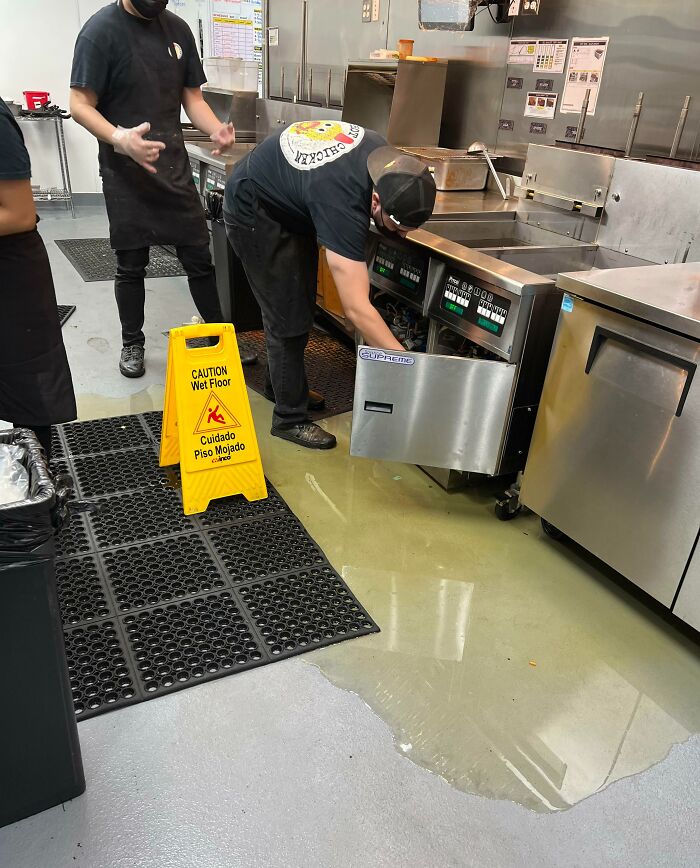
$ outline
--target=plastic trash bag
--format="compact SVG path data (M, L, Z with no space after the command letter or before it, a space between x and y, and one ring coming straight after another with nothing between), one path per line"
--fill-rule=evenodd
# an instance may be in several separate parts
M24 465L27 455L26 450L19 445L0 443L0 505L26 500L29 494L29 475Z
M62 491L58 491L48 467L45 454L33 432L25 429L12 429L0 432L0 444L18 448L25 454L21 462L28 476L28 490L22 500L0 504L0 568L7 559L12 561L16 552L29 553L51 540L55 529L65 521L68 512L64 499L67 495Z

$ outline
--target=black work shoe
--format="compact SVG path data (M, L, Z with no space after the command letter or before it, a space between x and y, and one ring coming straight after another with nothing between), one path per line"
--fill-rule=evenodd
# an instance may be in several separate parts
M310 389L308 396L308 409L312 411L322 410L325 406L325 399L323 395L315 391ZM275 396L271 387L265 386L263 393L264 397L275 404Z
M128 378L139 378L145 374L144 353L145 355L144 347L140 345L130 345L122 348L120 359L119 368L122 375Z
M239 353L242 366L249 366L255 364L258 360L258 356L256 352L252 350L239 349Z
M289 441L310 449L321 449L325 450L334 448L337 444L336 437L312 422L308 421L288 428L272 427L271 432L272 435Z

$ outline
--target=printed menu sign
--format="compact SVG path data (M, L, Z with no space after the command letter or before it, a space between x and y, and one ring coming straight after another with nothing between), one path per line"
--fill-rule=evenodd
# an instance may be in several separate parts
M528 92L526 100L524 117L536 117L550 119L554 119L558 94L549 92Z
M609 41L609 37L602 38L572 38L572 45L565 80L565 84L560 110L562 114L580 113L587 89L591 90L588 109L588 115L594 115L596 108Z

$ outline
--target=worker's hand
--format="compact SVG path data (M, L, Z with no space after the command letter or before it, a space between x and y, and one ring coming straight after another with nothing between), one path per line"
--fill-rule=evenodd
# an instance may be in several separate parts
M150 131L150 123L145 122L136 127L127 129L119 128L114 132L112 138L114 150L118 153L128 156L150 173L154 174L158 171L153 164L159 159L160 153L167 146L163 142L144 139L143 136Z
M231 122L222 126L210 136L211 141L217 146L212 153L215 156L219 156L227 148L234 144L236 140L234 127Z

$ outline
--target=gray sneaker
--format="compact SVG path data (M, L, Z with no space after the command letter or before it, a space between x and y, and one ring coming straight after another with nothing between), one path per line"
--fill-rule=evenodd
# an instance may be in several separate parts
M140 345L130 345L122 348L119 365L119 369L122 375L128 378L139 378L145 374L144 354L145 355L144 347Z
M326 450L336 447L336 437L312 422L308 421L293 426L284 428L273 426L271 430L272 435L289 441L305 448Z

